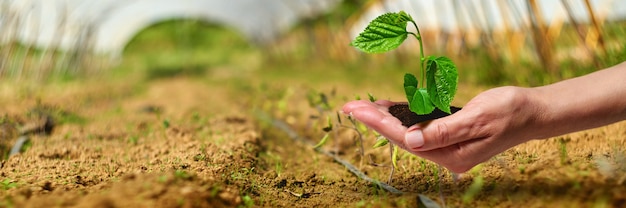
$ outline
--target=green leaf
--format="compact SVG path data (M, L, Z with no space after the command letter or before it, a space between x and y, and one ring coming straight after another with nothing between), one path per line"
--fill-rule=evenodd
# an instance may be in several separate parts
M484 180L482 176L480 175L476 177L475 177L470 185L462 196L461 198L463 202L467 203L471 202L478 193L480 193L483 188L484 182Z
M384 146L388 144L389 142L389 140L383 137L379 137L374 145L373 148L376 148Z
M407 37L409 33L406 29L408 21L414 22L413 20L409 15L402 11L398 13L387 13L380 16L371 21L364 31L359 34L350 44L350 45L368 53L380 53L392 50L398 47Z
M407 73L404 77L404 87L406 96L409 103L409 109L419 115L429 114L436 108L431 101L427 89L422 88L418 88L418 83L417 79L414 75Z
M375 102L377 99L370 93L368 93L368 98L370 102Z
M404 87L407 100L407 101L411 102L415 93L417 90L418 86L418 82L416 78L413 74L407 73L404 76Z
M169 128L170 126L170 121L167 119L165 119L164 118L163 123L164 128Z
M392 162L393 165L397 170L398 166L397 168L398 152L398 147L395 145L393 145Z
M451 113L450 109L450 105L455 95L457 89L458 75L457 68L449 58L445 57L436 57L429 56L427 59L427 66L426 75L427 91L433 104L441 110L447 113Z
M333 127L332 122L330 115L328 115L327 118L327 126L322 129L324 132L328 132L332 131Z
M342 121L339 111L336 111L336 116L339 124L342 124Z
M314 149L320 148L322 146L328 141L329 135L327 132L320 141L320 142L317 143L314 147Z
M426 89L422 88L419 88L415 93L411 100L409 102L409 109L419 115L423 115L431 113L435 108L435 107L432 102Z

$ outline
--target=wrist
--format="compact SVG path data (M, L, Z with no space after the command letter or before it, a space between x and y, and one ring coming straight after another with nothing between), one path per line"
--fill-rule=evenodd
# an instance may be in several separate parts
M556 115L558 115L558 109L554 109L552 105L550 105L552 99L554 99L554 95L547 93L541 88L520 88L520 97L521 102L520 104L525 110L519 112L525 114L526 114L526 125L532 128L527 128L528 140L539 139L545 139L554 136L556 123L554 123Z

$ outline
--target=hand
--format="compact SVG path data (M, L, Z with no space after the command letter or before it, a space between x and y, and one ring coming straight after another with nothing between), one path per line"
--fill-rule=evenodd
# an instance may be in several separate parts
M438 163L456 173L462 173L498 154L516 145L535 138L541 138L542 131L534 131L536 126L539 122L534 122L539 118L544 107L539 102L535 102L529 94L530 88L508 87L501 87L483 92L474 98L455 114L428 122L417 124L408 128L402 126L400 121L388 112L388 107L397 103L384 100L372 102L362 100L349 102L343 106L343 111L381 134L400 147L416 155Z

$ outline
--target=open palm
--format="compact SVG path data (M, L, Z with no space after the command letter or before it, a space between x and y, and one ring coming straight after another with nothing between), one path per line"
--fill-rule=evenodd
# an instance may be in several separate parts
M398 103L381 99L375 102L363 101L353 101L343 105L343 110L390 140L391 142L416 155L433 161L440 164L454 172L465 172L474 166L511 147L531 139L536 135L521 130L528 125L536 113L538 109L528 107L525 93L527 88L511 87L502 87L483 92L470 101L463 109L450 116L414 125L408 128L401 125L401 121L391 115L388 111L388 107Z

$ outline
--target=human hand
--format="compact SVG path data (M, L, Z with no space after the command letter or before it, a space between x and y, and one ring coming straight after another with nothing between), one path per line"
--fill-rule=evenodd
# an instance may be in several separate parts
M462 173L498 154L514 146L535 138L541 138L542 132L533 130L540 122L536 122L540 117L543 107L540 102L535 102L529 94L529 88L509 87L501 87L486 91L478 95L465 105L463 109L449 116L431 121L414 125L408 128L401 125L401 121L391 115L388 111L388 107L397 104L394 102L383 100L372 102L362 100L349 102L343 106L343 112L349 114L402 148L416 155L438 163L456 173Z

